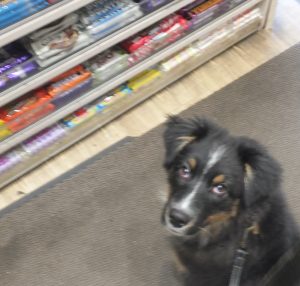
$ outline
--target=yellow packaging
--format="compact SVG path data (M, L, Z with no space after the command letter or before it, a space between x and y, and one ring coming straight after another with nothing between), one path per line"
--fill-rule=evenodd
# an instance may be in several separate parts
M132 89L133 91L137 91L140 88L148 84L154 80L161 75L161 72L159 70L151 69L153 70L148 70L141 73L135 77L128 81L128 87Z
M13 132L9 129L8 128L5 124L6 123L2 120L0 120L0 140L5 138L11 135L12 133Z

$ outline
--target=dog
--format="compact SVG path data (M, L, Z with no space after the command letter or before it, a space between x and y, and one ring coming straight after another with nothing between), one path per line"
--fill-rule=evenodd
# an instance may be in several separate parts
M298 227L289 211L281 189L281 168L279 164L260 143L247 137L239 137L231 135L228 131L209 120L201 118L184 119L175 115L168 120L164 134L165 154L164 167L167 173L169 186L168 197L162 212L162 222L171 234L171 241L174 251L176 264L185 286L260 286L265 276L280 259L286 253L292 249L299 241L299 232ZM287 285L300 285L300 284L283 284Z

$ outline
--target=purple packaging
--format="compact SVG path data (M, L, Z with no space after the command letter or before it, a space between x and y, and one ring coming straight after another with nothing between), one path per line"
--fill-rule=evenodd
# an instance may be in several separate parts
M138 3L139 3L142 10L147 13L151 12L156 9L157 9L166 4L172 1L170 0L141 0L139 1L134 1Z
M202 0L198 0L183 8L179 11L179 15L180 14L190 21L191 24L193 29L198 28L205 25L210 22L216 18L221 14L226 12L229 8L229 2L232 0L212 0L208 1Z
M91 78L88 79L82 82L73 88L63 93L56 97L52 100L52 103L58 107L60 107L68 103L73 100L75 100L73 99L82 95L82 94L92 86L93 79Z
M21 64L32 58L32 55L26 51L24 47L21 44L17 43L13 43L1 48L0 49L0 75L15 67L16 66Z
M0 63L0 74L2 74L15 67L16 66L21 64L28 60L30 57L31 59L31 55L27 54L28 55L22 55L16 58L14 57L12 57L8 59L3 62Z
M181 9L180 8L179 14L180 14L185 17L186 17L186 19L190 20L190 18L188 14L189 11L195 7L202 4L203 3L207 1L208 0L197 0L195 1Z
M66 130L60 125L58 124L56 125L46 129L34 136L23 142L22 146L26 153L31 154L31 155L36 153L52 144L62 137L66 134Z
M28 61L30 62L26 62L19 66L17 66L5 73L1 75L0 73L0 91L8 87L24 78L25 78L37 71L39 68L38 64L34 61Z
M0 156L0 173L3 173L11 168L22 161L23 159L21 152L15 151L11 151L7 153Z
M196 15L198 16L193 17L191 21L193 28L199 27L205 25L213 20L220 15L221 11L221 10L219 9L224 8L223 5L225 3L219 3L221 4L217 4L209 8L200 14Z

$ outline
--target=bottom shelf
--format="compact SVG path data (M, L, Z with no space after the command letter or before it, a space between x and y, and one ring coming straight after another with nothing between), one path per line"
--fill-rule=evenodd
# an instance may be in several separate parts
M67 134L55 143L35 154L28 157L10 169L0 175L0 188L1 188L53 157L77 142L110 122L166 87L211 59L243 39L247 37L260 29L262 19L256 19L256 21L251 22L241 29L229 36L217 41L208 48L207 47L200 53L194 55L179 65L167 72L163 72L160 77L150 84L140 89L140 90L120 99L112 105L90 119L74 128L69 130Z

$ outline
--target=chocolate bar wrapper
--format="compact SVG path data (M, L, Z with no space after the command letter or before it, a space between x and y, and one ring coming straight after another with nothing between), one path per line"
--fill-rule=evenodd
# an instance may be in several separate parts
M172 15L161 22L156 26L146 32L141 33L143 36L139 37L140 36L136 36L124 42L123 42L122 46L127 50L131 51L131 53L128 60L130 65L133 65L143 59L150 55L154 52L162 48L175 41L179 38L183 36L190 26L189 22L180 15ZM140 45L139 42L143 42L143 37L144 36L146 38L146 42Z
M114 48L116 49L111 49L106 51L87 61L86 65L91 71L98 82L102 82L108 80L117 74L125 70L128 66L128 54L123 50Z
M88 33L80 31L79 36L77 40L75 45L74 45L68 49L62 49L57 53L52 54L52 51L43 55L43 59L37 57L36 60L39 65L39 66L44 67L48 66L62 59L75 52L76 52L90 44L92 41Z
M100 39L117 30L134 21L142 16L143 16L143 14L140 10L138 6L137 5L132 7L129 10L121 12L121 13L116 15L112 15L108 18L103 20L102 19L95 22L88 26L87 25L87 30L93 39L96 40Z
M104 22L109 21L115 17L129 10L133 7L138 6L133 1L129 0L122 0L104 1L100 0L102 1L97 1L92 3L81 9L80 14L80 20L83 24L87 26L92 24L95 22L100 21L104 23Z
M166 4L171 2L173 0L143 0L139 1L134 1L140 4L142 11L146 12L144 13L149 13L161 7Z
M47 36L48 37L57 34L71 26L75 25L78 22L79 18L78 14L74 13L72 13L68 15L45 26L42 28L28 35L28 38L33 41L37 41L43 37Z
M22 161L24 157L22 153L19 151L11 151L9 152L5 153L7 154L0 155L0 174L1 174L7 171Z
M38 64L34 61L28 61L30 62L26 62L21 65L15 67L7 72L7 73L0 75L0 91L5 89L16 83L29 76L35 73L39 68Z
M52 100L52 102L55 106L59 108L59 107L63 106L76 98L81 96L85 92L92 86L93 79L91 78L90 78L85 81L79 84L73 88L67 91L56 97Z
M66 134L66 130L61 125L57 124L56 125L46 129L42 131L36 135L30 138L22 143L22 147L26 153L31 154L29 155L35 154L44 149L48 147L64 136Z
M23 46L17 43L13 43L6 46L2 48L0 48L0 75L5 73L8 71L32 58L31 54L27 52Z
M188 13L191 19L192 26L194 29L205 25L210 22L221 14L222 10L224 10L224 6L225 2L222 0L209 0L198 6L191 9Z

